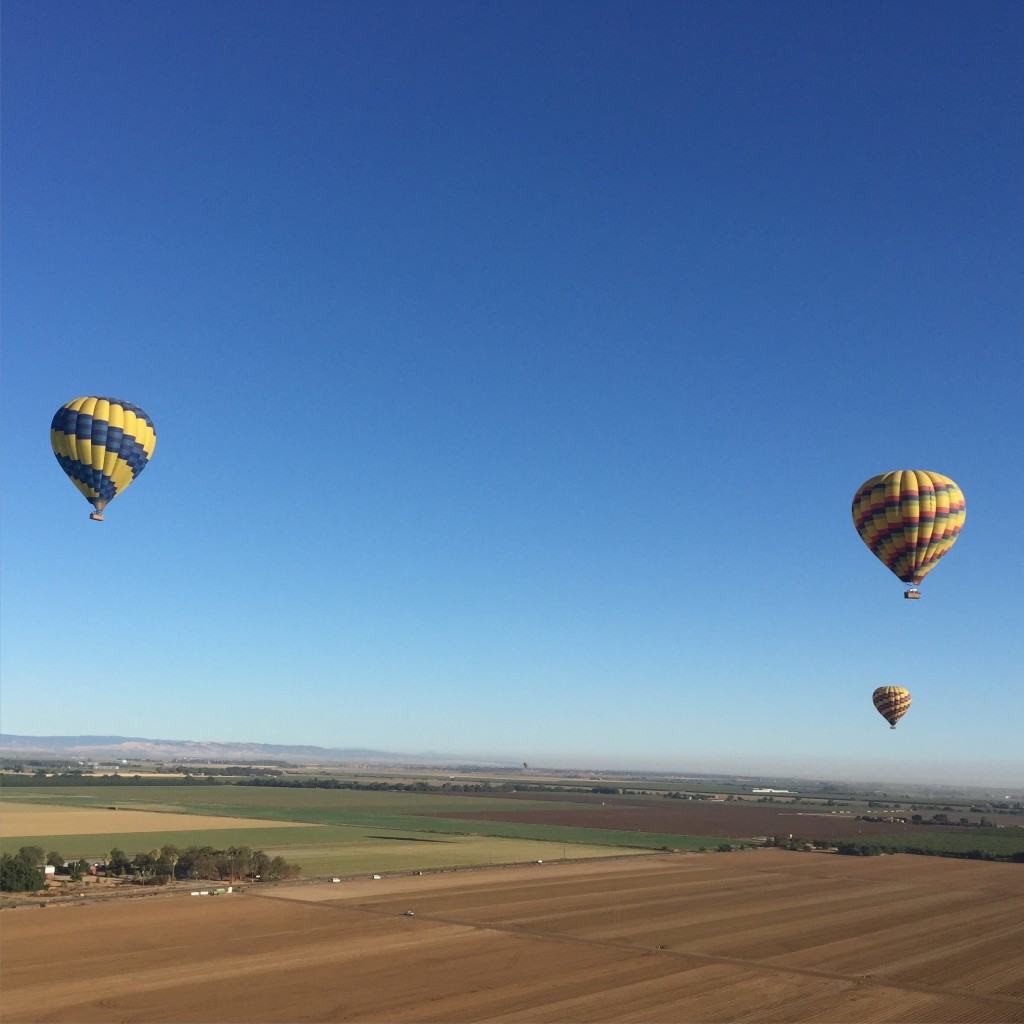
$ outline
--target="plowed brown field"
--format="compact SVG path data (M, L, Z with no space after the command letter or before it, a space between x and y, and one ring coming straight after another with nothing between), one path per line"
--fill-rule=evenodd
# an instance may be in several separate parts
M805 811L787 804L754 806L739 802L706 802L666 801L629 804L610 800L605 807L580 802L578 806L547 809L471 810L464 811L438 810L426 816L462 819L639 831L684 835L718 836L739 838L791 834L807 840L854 838L859 835L932 835L939 830L963 833L963 828L861 821L848 814ZM1024 845L1023 829L1020 842Z
M650 1022L1024 1022L1024 869L1016 865L905 857L856 858L759 850L741 854L666 856L349 883L283 886L212 899L173 897L131 904L4 912L0 926L3 949L3 1021L210 1021Z

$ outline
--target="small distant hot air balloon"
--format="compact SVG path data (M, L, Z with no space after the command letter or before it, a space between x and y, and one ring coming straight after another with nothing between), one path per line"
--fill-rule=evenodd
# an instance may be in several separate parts
M103 521L103 509L115 496L127 488L146 466L155 449L156 435L151 418L138 406L118 399L91 396L75 398L58 409L51 423L51 445L61 468L95 509L89 519Z
M852 514L855 527L864 543L901 581L911 585L903 597L910 599L920 599L919 584L954 544L965 522L966 510L964 495L954 481L938 473L920 470L896 470L873 477L862 485L853 499Z
M875 688L872 697L875 708L889 723L891 728L895 730L897 721L907 712L911 704L911 694L906 688L890 685Z

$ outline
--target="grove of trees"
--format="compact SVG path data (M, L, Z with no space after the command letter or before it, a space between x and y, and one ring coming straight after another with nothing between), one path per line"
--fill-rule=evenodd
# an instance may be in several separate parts
M136 853L130 856L118 848L111 849L107 859L107 874L116 876L129 875L142 884L164 884L173 879L182 880L210 879L232 882L246 880L278 880L298 876L300 869L280 856L271 857L262 850L254 850L246 846L233 846L220 850L209 846L181 849L172 845L166 845L158 849Z
M44 850L40 847L27 847L20 848L17 854L4 853L0 858L0 890L10 892L33 892L43 889L45 885L45 874L42 867L44 860Z

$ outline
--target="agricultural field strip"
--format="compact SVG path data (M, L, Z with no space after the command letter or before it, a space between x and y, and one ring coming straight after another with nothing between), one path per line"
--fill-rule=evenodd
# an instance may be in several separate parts
M232 829L249 827L272 828L294 828L293 822L214 815L129 809L89 808L50 804L39 810L21 803L2 801L0 805L0 838L6 839L27 835L50 835L55 837L96 834L103 831L111 831L140 833L164 831L172 823L176 831L206 831L219 828Z
M734 888L699 892L708 885L702 881L692 885L694 891L653 894L648 899L638 899L636 894L647 889L610 887L604 891L609 900L628 900L627 909L632 912L639 908L646 910L643 928L663 918L672 918L678 915L682 905L689 912L697 904L712 904L709 913L702 917L687 916L688 925L693 926L706 922L717 923L722 921L722 915L713 905L727 893L742 896L753 890L759 898L768 892L779 892L779 898L747 918L750 922L762 917L775 919L780 911L792 912L796 907L831 912L847 904L854 907L864 902L865 894L807 895L795 900L789 897L793 890L792 881L782 885L764 885L742 890ZM575 917L584 918L598 916L605 921L615 914L615 907L594 908L591 891L574 894L559 893L556 899L549 900L543 910L538 910L536 897L522 896L512 900L481 899L477 905L481 910L518 924L549 919L557 914L559 920L568 923ZM471 913L475 907L460 900L459 913ZM725 926L734 931L730 922ZM877 890L871 898L877 898Z
M773 1020L764 1012L774 1006L785 1007L789 1014L783 1020L824 1020L820 1013L823 1000L833 1005L856 988L847 981L826 981L793 975L774 979L782 982L782 991L766 994L763 976L737 965L705 964L680 966L658 973L651 968L661 966L653 956L641 971L628 960L620 965L627 978L621 982L607 970L582 972L581 983L572 987L585 992L542 1003L543 1014L538 1016L536 1004L486 1018L492 1022L516 1022L598 1020L647 1024L652 1020L694 1020L694 1003L708 997L718 1010L704 1013L698 1020ZM878 990L878 1001L891 1010L892 990ZM530 991L550 996L550 982L545 986L534 986ZM736 994L745 991L749 997L739 1001L742 1008L737 1015ZM721 1000L724 992L728 993L724 1008Z
M686 962L729 965L769 974L791 975L851 983L858 986L875 987L934 996L936 992L999 1006L1024 1007L1024 998L980 993L972 991L935 986L916 985L908 982L877 979L821 969L769 963L764 961L683 951L653 949L607 939L595 939L494 922L483 923L439 913L417 912L416 920L475 929L481 932L524 936L556 943L568 943L615 950L635 954L654 954ZM403 911L363 905L340 905L330 901L303 904L340 913L352 912L375 916L393 917L402 916ZM286 896L267 893L247 893L255 898L288 901Z
M636 890L614 892L607 884L603 890L608 898L627 896L626 919L639 908L645 910L639 926L619 922L597 932L591 927L618 915L608 907L575 913L569 925L597 937L620 937L625 933L650 935L666 915L684 918L678 934L661 932L649 940L666 939L677 949L680 943L699 941L704 949L716 934L724 940L723 956L749 958L735 951L738 936L755 951L768 945L777 950L782 939L791 947L776 954L780 959L811 950L831 961L834 949L851 944L857 955L854 965L859 970L876 966L864 960L864 950L885 949L885 961L903 975L915 963L951 961L945 967L931 969L937 984L961 967L958 961L968 952L972 953L971 965L978 962L979 954L990 946L1005 958L1008 940L1019 939L1018 946L1024 948L1024 926L1019 925L1021 896L999 892L1004 906L991 907L977 901L989 887L947 887L933 894L898 882L882 885L861 881L858 894L845 894L823 903L820 897L796 915L779 916L792 901L786 901L774 910L760 906L751 914L745 892L735 891L711 918L711 926L687 916L697 899L691 892L680 893L678 883L669 899L673 906L664 914L652 914L652 907L636 903ZM579 902L560 890L529 914L530 899L480 901L478 892L465 891L456 898L455 914L481 904L481 911L491 916L519 915L511 924L523 924L565 919ZM934 935L934 920L945 911L956 913L958 944L955 954L944 950L906 957L907 949L918 950ZM1019 971L990 969L986 974L1011 974L1012 995L1024 994L1024 958L1018 958ZM880 898L901 916L880 925L878 910ZM545 898L543 883L520 889L518 897ZM802 919L812 926L792 935L792 925ZM970 968L971 991L978 989L979 971ZM806 885L802 882L790 882L797 897ZM418 901L423 912L431 913L435 908ZM810 880L820 887L828 885L826 879ZM450 894L444 912L452 913ZM913 985L922 979L911 977L904 980ZM726 895L720 886L715 890L720 897ZM850 938L850 928L856 928L856 938ZM700 880L714 886L714 878Z
M366 954L363 946L339 954L336 949L318 950L315 940L297 947L263 952L242 952L236 955L224 954L218 957L218 979L256 975L285 968L290 964L306 967L319 963L332 966L361 959ZM57 977L47 982L45 998L47 1013L94 999L106 999L120 995L124 988L124 979L119 977L104 977L101 971L84 981L63 982ZM131 984L132 991L150 991L187 985L195 979L196 963L177 964L172 960L154 967L146 967L142 961L148 958L148 951L139 951L140 964L132 969ZM38 995L18 998L19 967L5 966L4 1011L0 1019L20 1019L19 1014L38 1009ZM389 941L384 952L389 955L419 946L422 942L421 935L404 941ZM283 939L294 939L294 931L284 930L279 933ZM476 937L466 932L462 937L469 941L477 941ZM335 929L322 929L328 938ZM454 933L449 933L446 938L456 937ZM259 937L268 938L268 932Z
M924 948L935 932L935 919L951 908L960 914L957 926L958 948L963 951L986 943L997 930L1009 939L1024 937L1019 916L989 908L971 908L973 919L965 906L950 908L939 899L920 896L905 903L908 920L902 922L903 905L892 913L899 923L880 923L877 911L869 907L854 908L825 905L820 914L810 908L789 918L784 907L779 908L773 920L767 915L746 916L736 912L720 921L695 920L690 928L671 931L663 936L673 948L692 948L695 942L704 951L726 955L750 956L766 947L771 947L770 962L783 964L797 962L805 966L811 957L824 969L847 971L866 966L874 971L875 955L884 949L892 952L886 963L886 972L909 969L914 963L906 957L906 943L912 941ZM920 963L940 955L922 952ZM870 948L873 957L865 961L864 948ZM793 926L801 926L800 933L793 934ZM969 926L975 930L972 935L965 934ZM994 928L997 916L1002 929ZM835 912L831 920L827 911Z
M735 838L793 828L782 821L818 822L810 832L877 845L899 846L911 841L916 847L965 852L979 847L1002 856L1024 850L1024 829L970 829L917 827L899 834L885 833L886 823L864 823L865 833L841 835L860 825L847 816L800 815L792 819L777 815L774 826L761 816L779 811L745 802L685 805L668 809L655 798L647 801L656 813L652 829L615 828L616 822L608 817L624 800L610 800L600 819L578 827L570 822L594 806L593 800L520 799L514 794L503 797L396 793L385 791L312 790L225 786L139 788L121 785L85 793L77 786L43 794L36 790L7 791L5 798L48 803L62 797L90 806L117 798L124 807L186 813L317 824L369 826L402 831L426 831L444 834L484 833L498 837L530 839L541 841L660 848L694 849L717 845L728 832ZM729 817L743 816L751 805L758 814L745 828L730 827ZM522 816L558 818L560 822L522 821ZM701 831L717 824L711 833ZM154 796L166 802L153 803Z
M743 873L738 875L732 861L729 871L719 867L721 858L685 859L685 874L674 865L661 870L666 858L662 854L656 863L645 862L643 875L628 874L633 865L623 864L622 873L608 877L603 890L606 896L621 895L632 897L643 892L653 891L652 903L665 896L664 887L666 880L672 880L674 890L688 899L711 886L716 886L708 892L718 897L734 893L740 897L752 891L756 894L779 885L795 886L792 877L783 872L760 870L755 865L762 852L743 855L751 859L743 864ZM547 896L556 887L558 899L592 895L592 884L588 878L573 880L550 878L516 888L516 902ZM883 882L867 879L852 879L853 883L874 899L913 887L903 882ZM467 887L460 894L460 909L469 909L478 904L492 906L496 903L492 893ZM830 879L811 879L825 887L830 883ZM805 888L808 883L801 878L800 887ZM445 898L450 902L453 896L446 894Z
M990 901L1020 894L1020 877L1012 866L903 858L852 859L765 851L732 857L667 857L454 875L357 881L339 888L329 884L282 886L287 899L233 899L229 902L173 899L152 906L162 922L157 930L143 926L151 911L97 905L69 915L56 933L53 915L15 915L5 941L12 962L22 966L18 1004L49 1019L50 958L75 949L79 999L66 990L71 979L61 973L63 1019L105 1021L113 1019L209 1020L212 1007L230 1015L245 1003L255 1019L292 1021L294 1000L305 996L308 1020L501 1021L543 1021L756 1020L842 1022L1024 1022L1024 1008L920 987L917 977L898 987L879 977L868 987L843 972L835 981L796 972L770 973L741 964L756 958L729 951L716 959L741 963L701 963L695 958L659 956L650 947L666 938L660 933L644 944L562 942L562 952L545 949L550 940L477 927L478 941L466 942L459 927L447 950L445 932L427 916L462 916L460 908L430 906L443 889L464 906L468 895L489 893L506 910L528 891L555 913L563 908L558 895L587 876L594 901L607 904L609 883L656 871L677 896L676 880L707 863L718 867L700 873L713 884L724 886L730 873L760 862L771 879L787 872L798 887L804 877L858 883L908 880L919 887L972 890ZM94 951L83 939L116 918L124 938L116 960L119 988L97 1000L86 980L96 973L108 978L109 949ZM384 915L350 917L348 927L318 924L302 901L324 899L333 908L368 905ZM178 967L192 963L187 979L132 989L133 973L166 956ZM281 967L236 976L237 952L249 961L272 948ZM354 944L366 954L357 962L358 985L335 983L337 961L349 962ZM879 888L876 901L883 932L886 907L904 887ZM1024 959L1017 958L1018 969L1005 965L1016 986L1007 995L1020 996ZM199 921L208 945L164 943L195 934ZM419 943L393 952L387 946L403 940L412 927ZM932 932L926 942L945 956L947 937ZM324 962L322 945L333 944L341 955ZM735 908L747 895L736 891L722 909ZM414 906L417 920L400 919L396 912ZM41 1019L9 1009L13 1020ZM229 977L218 974L222 959L232 968ZM276 902L285 913L258 910ZM845 932L838 913L833 934ZM1011 944L1001 950L1004 961L1016 948ZM295 954L292 942L315 955Z
M385 791L367 791L224 785L171 786L125 786L79 786L47 791L31 788L0 788L4 800L90 806L116 804L137 809L259 817L265 812L316 810L348 810L360 812L396 809L426 814L476 805L480 810L508 808L510 801L498 797L476 796L470 805L468 795L442 793L428 794ZM537 801L537 808L569 810L580 805ZM528 811L534 801L520 801L513 805Z
M577 803L572 810L556 809L551 804L539 811L507 800L505 808L473 810L457 809L430 812L431 816L444 817L447 821L466 820L513 823L536 826L560 826L642 832L647 835L662 834L717 836L741 839L755 836L792 835L804 840L823 839L893 845L912 843L925 848L951 842L965 849L984 846L991 841L1006 847L1006 853L1024 849L1024 828L966 828L953 825L933 826L857 820L850 815L786 814L775 808L735 804L636 807L620 806L595 807Z
M773 962L784 963L787 958L799 957L805 962L811 954L820 965L835 970L860 971L865 967L865 936L871 936L870 951L873 959L884 959L885 967L878 969L880 974L894 977L925 965L932 965L929 971L945 979L955 974L966 953L971 952L974 957L990 945L996 953L1007 950L1007 939L1017 938L1018 945L1024 944L1023 905L1018 902L1012 906L996 908L939 905L930 908L919 904L917 911L932 910L914 920L895 923L880 931L866 927L859 933L850 933L848 919L843 919L843 935L830 941L815 942L819 935L808 935L809 943L777 954L772 958ZM926 940L935 933L935 915L945 909L956 911L955 946L939 953L923 947L927 944L914 940ZM1024 987L1024 961L1018 961L1018 974ZM971 975L977 983L976 969L971 966Z
M625 924L617 921L615 907L597 910L591 905L576 909L568 907L543 911L523 914L518 913L508 904L500 904L502 918L514 924L521 925L550 921L554 918L570 932L580 925L607 921L607 928L587 928L587 934L604 935L643 934L650 931L652 926L677 918L682 910L687 910L687 928L703 927L702 936L709 937L715 933L715 926L733 938L738 928L752 936L762 927L777 927L779 914L787 914L787 924L797 921L813 921L847 908L855 909L865 900L863 895L851 896L847 894L792 897L792 886L776 889L779 894L775 900L763 906L759 900L758 909L738 918L724 918L714 903L721 893L711 893L704 896L677 896L638 902L631 900L627 906L630 913L638 908L646 910L644 921L637 924ZM701 916L690 913L696 902L708 905L708 911ZM861 916L870 921L875 912L868 908ZM852 922L849 917L844 917L844 925ZM757 891L758 898L764 894L764 889ZM928 897L917 897L923 903Z
M841 914L845 939L854 927L858 936L875 935L879 919L874 902L880 894L894 897L895 893L819 894L787 898L783 893L795 890L791 882L787 890L775 889L780 895L767 906L758 901L756 910L748 910L744 893L739 895L743 902L731 916L722 910L722 889L699 896L678 893L660 900L638 901L627 893L605 891L610 899L626 895L627 921L620 921L614 905L595 909L592 904L577 909L581 897L558 897L538 907L534 899L493 902L482 911L515 926L547 926L542 930L564 934L584 929L588 935L607 938L645 935L685 915L681 938L674 933L658 936L671 939L674 948L685 948L697 933L703 948L717 936L734 945L738 934L744 936L744 942L758 947L779 931L788 936L794 922L804 922L817 928L789 937L800 949L825 943L836 933L835 915ZM901 913L936 910L936 897L920 893L901 902ZM926 920L900 927L901 934L927 935L933 926ZM977 907L976 915L992 923L992 910ZM630 919L637 909L644 909L644 919L638 923ZM693 915L695 902L708 906L707 912ZM791 949L776 954L780 958L798 951ZM1013 910L1001 913L1013 921ZM470 908L463 906L456 909L459 914ZM785 924L780 924L780 915L785 915ZM872 904L863 906L868 896ZM983 934L978 941L988 941Z
M223 817L248 815L248 821L273 821L277 823L370 827L395 831L450 835L485 834L500 838L529 839L554 843L619 846L657 849L667 846L684 849L696 849L701 846L711 847L723 841L721 836L640 832L607 828L577 828L572 826L506 822L483 819L449 819L429 814L384 814L330 807L307 808L278 805L267 807L256 805L198 804L178 805L180 814L214 814ZM127 810L142 810L153 806L148 803L120 800L118 806ZM333 791L290 791L283 792L329 792Z
M385 791L365 792L357 791L224 786L170 787L141 787L121 786L82 792L83 787L69 787L57 793L38 794L32 789L4 791L4 800L51 803L59 798L68 806L113 805L127 809L299 821L310 823L374 823L390 818L414 822L415 830L423 831L454 827L465 830L464 820L490 824L500 823L498 819L487 817L487 812L525 814L537 811L570 815L585 813L587 805L577 801L536 800L466 795L398 793ZM672 836L671 830L641 833ZM624 830L601 826L598 830L637 831L631 827ZM553 827L575 827L571 824L553 823ZM718 837L703 836L707 841ZM448 810L456 816L446 817ZM423 819L431 821L429 829Z
M682 964L642 953L624 957L617 950L576 947L572 952L608 956L614 953L616 959L575 963L566 972L555 975L541 971L534 977L519 977L514 986L495 987L493 981L482 1002L479 993L449 996L439 1005L431 1000L429 1016L412 1019L440 1022L466 1020L543 1022L592 1021L636 1022L647 1024L652 1020L694 1020L747 1019L750 1012L765 1005L764 978L743 967L731 965ZM788 991L779 1001L790 1006L808 990L813 1000L819 1000L823 989L840 993L854 990L848 982L831 982L789 975L772 979ZM720 1011L694 1016L694 994L711 993L720 1006L723 993L733 1014L726 1019ZM751 996L737 1015L735 992L746 989ZM543 950L544 940L528 940L521 934L514 939L519 942L530 941ZM811 1012L792 1019L817 1019Z

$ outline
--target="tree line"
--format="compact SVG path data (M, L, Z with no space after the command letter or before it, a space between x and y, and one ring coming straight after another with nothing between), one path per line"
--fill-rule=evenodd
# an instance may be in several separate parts
M141 884L165 884L172 880L193 880L204 879L234 881L279 880L298 876L300 870L299 866L288 862L281 856L271 857L262 850L243 846L232 846L222 850L207 846L181 849L173 845L166 845L160 848L136 853L130 856L118 848L112 849L107 857L106 874L114 876L130 875Z
M105 872L108 876L125 877L141 885L161 885L176 880L268 881L274 881L296 877L300 872L300 867L279 856L271 857L262 850L239 845L220 850L209 846L181 848L168 844L163 847L130 855L115 847L107 854ZM0 859L0 890L34 892L45 888L44 864L49 864L76 881L89 871L90 863L83 859L67 861L56 849L46 854L41 846L20 847L17 854L4 853Z

